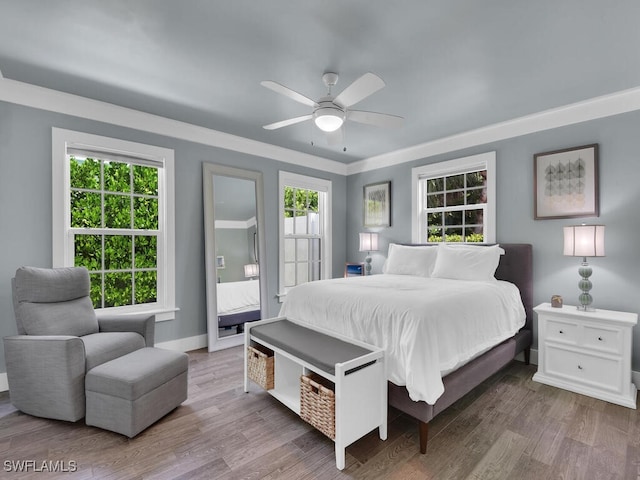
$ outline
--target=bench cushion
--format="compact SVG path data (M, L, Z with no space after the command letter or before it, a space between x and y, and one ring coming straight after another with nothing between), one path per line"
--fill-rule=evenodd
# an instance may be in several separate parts
M285 319L251 328L251 334L257 338L289 353L294 356L311 364L330 374L335 376L335 364L345 362L372 352L367 349L294 323Z

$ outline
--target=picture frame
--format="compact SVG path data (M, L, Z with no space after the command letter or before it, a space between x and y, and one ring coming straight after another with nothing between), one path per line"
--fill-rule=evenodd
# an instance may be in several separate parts
M364 227L387 227L391 226L391 181L376 183L363 186L363 223Z
M350 263L346 262L345 265L344 277L365 276L365 270L364 263Z
M581 146L534 154L534 220L588 217L599 217L598 160L598 144L592 144Z

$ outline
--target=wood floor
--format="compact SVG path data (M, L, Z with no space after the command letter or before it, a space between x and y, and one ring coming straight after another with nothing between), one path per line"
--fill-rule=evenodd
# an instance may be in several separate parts
M640 479L640 416L636 411L536 383L531 380L536 367L514 362L432 421L427 455L418 454L417 426L411 418L390 409L388 440L380 441L375 431L347 448L347 467L341 472L335 468L333 443L256 386L246 395L242 390L242 349L237 348L211 354L201 350L190 353L189 399L184 404L134 439L86 426L81 422L74 424L31 417L15 411L6 392L0 395L0 478L15 479L23 478L178 479L403 479ZM41 470L43 461L62 466L78 465L75 472L52 474L7 471L7 466L29 459Z

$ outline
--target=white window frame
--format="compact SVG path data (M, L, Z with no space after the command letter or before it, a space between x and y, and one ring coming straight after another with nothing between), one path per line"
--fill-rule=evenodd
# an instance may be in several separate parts
M123 314L134 313L155 314L156 322L173 319L177 310L175 303L175 208L174 151L170 149L52 127L52 229L53 267L66 267L74 265L74 235L70 223L70 165L68 159L68 150L73 149L101 152L108 156L120 156L133 157L148 161L158 165L158 188L159 232L157 238L158 257L157 268L158 295L155 303L104 308L96 310L97 315L106 314Z
M422 214L424 207L422 203L425 197L421 187L420 180L424 178L431 178L466 173L483 170L487 170L487 202L483 219L484 233L484 243L496 243L496 151L484 153L412 168L412 241L416 243L425 242L420 237L420 232L424 230L422 223L424 218Z
M319 196L320 228L322 234L321 249L321 279L328 279L332 277L332 181L284 171L279 171L279 178L279 260L279 290L278 297L281 302L286 296L284 277L284 242L285 238L284 229L284 214L285 210L284 199L285 186L301 189L318 191L324 194Z

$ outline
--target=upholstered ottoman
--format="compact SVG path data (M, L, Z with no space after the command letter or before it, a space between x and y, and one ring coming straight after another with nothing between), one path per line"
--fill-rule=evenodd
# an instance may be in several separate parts
M164 416L182 403L187 397L188 354L155 348L143 348L95 367L88 372L85 379L86 407L86 424L123 434L131 438Z

